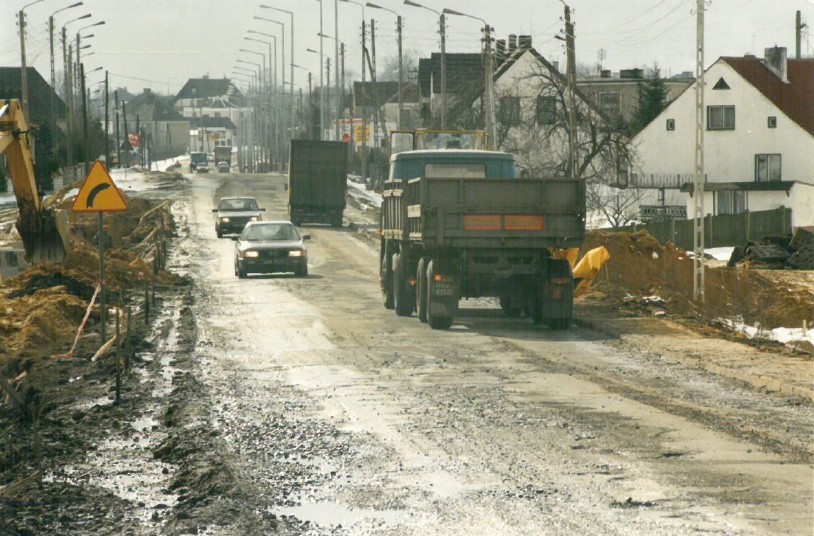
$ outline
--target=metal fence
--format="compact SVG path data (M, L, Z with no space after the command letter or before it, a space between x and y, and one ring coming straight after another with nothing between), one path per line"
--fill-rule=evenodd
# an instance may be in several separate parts
M746 211L741 214L710 216L705 217L705 247L725 247L745 244L749 241L757 241L765 236L791 234L792 210L781 206L777 209L762 211ZM625 232L635 232L643 230L662 243L670 241L680 248L687 250L693 250L693 220L683 219L672 219L666 221L612 228L612 231Z

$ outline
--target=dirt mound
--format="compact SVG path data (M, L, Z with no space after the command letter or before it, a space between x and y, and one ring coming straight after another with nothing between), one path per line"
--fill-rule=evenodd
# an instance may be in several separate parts
M597 278L597 287L612 299L621 300L628 294L636 297L657 296L665 300L664 308L676 313L711 318L741 319L748 324L758 324L767 329L778 327L799 327L805 319L810 325L814 320L814 299L806 289L780 285L744 267L736 268L706 268L705 285L706 303L703 308L693 302L693 258L670 242L663 245L643 231L636 233L614 233L602 231L587 232L583 252L602 245L607 248L611 256L604 273Z

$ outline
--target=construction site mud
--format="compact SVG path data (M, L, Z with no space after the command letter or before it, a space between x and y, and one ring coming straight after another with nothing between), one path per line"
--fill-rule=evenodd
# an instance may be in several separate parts
M583 251L603 245L610 252L610 260L596 279L589 300L605 300L632 313L640 312L678 315L708 323L717 319L731 320L770 329L781 327L800 327L805 322L809 327L814 321L814 288L796 284L792 281L767 276L746 266L733 268L708 266L705 270L705 302L702 307L694 299L693 276L693 259L691 254L676 247L672 243L662 244L645 233L615 233L600 231L588 232Z

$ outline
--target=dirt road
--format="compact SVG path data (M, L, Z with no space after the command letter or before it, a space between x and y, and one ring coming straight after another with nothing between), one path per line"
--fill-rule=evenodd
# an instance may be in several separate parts
M215 432L212 447L234 487L241 489L240 508L249 513L220 530L267 528L313 533L465 534L598 533L678 534L703 532L727 534L810 533L812 529L811 405L800 400L756 392L751 388L610 340L584 328L561 333L538 330L522 320L508 320L488 301L464 305L465 312L449 332L434 332L413 318L398 318L381 306L376 269L377 252L346 230L310 227L310 277L276 276L238 280L233 273L233 242L215 238L211 208L221 195L255 195L271 217L286 217L283 177L195 177L186 211L189 234L175 247L182 252L175 260L197 280L191 307L196 333L192 373L196 386L183 401L186 417ZM183 517L219 524L203 510Z
M178 237L173 244L169 268L194 279L191 287L164 296L155 336L141 355L142 366L127 380L129 405L113 413L90 400L80 420L68 413L62 435L81 435L80 425L94 423L100 428L84 435L89 450L54 459L45 479L54 496L63 498L58 511L40 525L46 532L118 534L596 534L812 534L813 495L811 399L763 391L695 364L711 352L737 353L740 346L699 343L699 351L679 360L665 333L620 340L580 326L564 333L537 329L524 319L506 319L490 301L463 302L463 312L449 331L433 331L414 318L400 318L383 308L378 287L377 252L351 228L308 227L310 277L276 276L239 279L233 274L233 242L215 237L213 206L222 195L254 195L270 219L286 217L283 176L193 176L173 197ZM346 211L346 220L368 224L375 216L354 208ZM23 510L8 515L37 516L36 506ZM106 428L124 412L131 422ZM681 353L692 343L682 332Z

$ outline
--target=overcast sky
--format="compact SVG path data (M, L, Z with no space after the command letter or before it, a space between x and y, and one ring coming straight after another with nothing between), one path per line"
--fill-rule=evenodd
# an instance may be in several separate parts
M290 55L289 16L259 7L261 2L295 12L295 62L314 72L318 84L319 55L305 52L307 48L319 49L319 1L311 0L84 0L84 6L57 14L57 28L77 16L92 12L93 18L70 24L69 36L87 24L103 19L106 25L83 31L94 34L86 61L87 72L101 65L111 72L112 83L137 92L148 86L159 92L176 92L190 76L229 77L237 58L263 62L260 56L238 52L241 47L267 51L266 45L244 41L248 29L279 35L278 25L252 19L257 15L282 21L286 24L286 56ZM604 51L603 67L614 70L658 63L668 74L694 70L695 0L571 0L578 62L596 65L600 50ZM795 10L802 10L803 21L814 25L814 0L708 0L706 27L706 64L721 56L754 53L761 57L766 46L785 46L793 56ZM439 12L445 6L489 21L500 39L510 33L532 34L534 47L552 61L564 62L564 46L553 36L562 30L563 4L558 0L425 0L423 4ZM438 16L430 11L402 5L402 0L375 0L377 4L396 10L405 18L405 48L424 56L439 49ZM28 24L27 45L29 62L49 79L47 16L75 0L44 0L26 10ZM19 66L20 46L15 12L33 0L0 0L0 66ZM360 38L361 8L339 1L339 37L347 46L346 69L359 72L361 59ZM481 22L449 15L447 35L449 52L479 52ZM365 17L377 19L376 53L379 61L396 54L395 15L367 7ZM334 35L334 1L324 0L324 33ZM805 28L802 49L804 55L814 55L814 40ZM333 55L333 39L324 39L325 54ZM304 71L296 71L296 84L305 85ZM61 45L58 41L57 66L61 66Z

